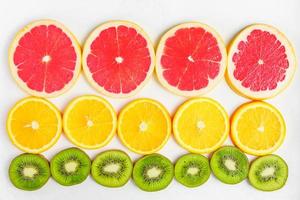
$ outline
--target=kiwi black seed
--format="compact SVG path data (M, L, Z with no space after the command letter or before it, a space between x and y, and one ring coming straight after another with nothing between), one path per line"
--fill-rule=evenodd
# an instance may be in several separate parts
M91 164L90 158L89 157L86 153L81 150L77 148L68 148L56 154L52 159L50 163L50 168L52 176L56 182L57 182L62 185L67 186L75 185L83 182L88 176L90 172Z
M167 187L171 182L174 176L174 168L172 162L167 158L159 154L151 154L143 157L138 160L135 164L133 170L133 179L136 185L141 189L145 191L158 191L163 189Z
M98 183L104 186L109 187L119 187L125 185L131 177L133 165L131 160L129 156L124 152L119 150L109 150L98 154L92 163L91 172L93 179Z
M245 179L247 178L249 169L249 162L247 156L241 151L237 148L232 146L226 146L219 149L213 153L212 157L210 162L211 168L215 176L221 181L227 184L236 184L241 182Z
M10 165L9 170L9 177L14 186L20 189L25 190L31 191L36 190L40 188L44 185L45 185L48 180L50 176L50 170L48 160L46 160L43 156L34 154L29 154L25 153L18 156L13 159Z
M260 157L256 159L256 160L252 162L249 172L249 180L250 184L256 188L256 189L264 191L272 191L277 190L283 187L285 184L287 180L288 176L288 167L285 161L280 157L276 155L268 155L266 156Z
M197 154L188 154L184 155L178 159L175 165L175 179L180 183L188 187L195 187L199 186L203 184L209 179L211 172L209 164L209 160L204 156Z

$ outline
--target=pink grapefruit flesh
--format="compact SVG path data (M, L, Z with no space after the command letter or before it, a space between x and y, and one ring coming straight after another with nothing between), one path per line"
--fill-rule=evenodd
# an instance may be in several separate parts
M296 62L293 48L285 36L276 29L270 26L261 24L257 24L249 26L239 33L233 41L229 50L228 71L228 80L232 87L239 93L252 99L264 99L272 97L276 95L284 89L290 82L295 72Z
M88 80L99 92L112 97L124 97L131 96L137 93L149 78L153 71L154 67L154 50L152 45L145 32L138 26L130 22L122 21L112 21L98 26L89 36L84 46L83 55L83 69Z
M81 58L80 47L79 47L75 38L62 24L52 20L41 20L32 23L23 28L17 35L13 42L12 42L9 54L9 60L12 73L19 85L31 95L46 97L51 97L59 95L63 93L73 85L80 72Z
M220 80L223 76L225 71L227 59L226 52L226 48L220 36L210 27L204 24L198 23L186 23L177 26L168 31L161 39L156 54L157 59L156 62L156 70L158 78L162 85L176 94L184 96L191 96L202 95L210 91Z

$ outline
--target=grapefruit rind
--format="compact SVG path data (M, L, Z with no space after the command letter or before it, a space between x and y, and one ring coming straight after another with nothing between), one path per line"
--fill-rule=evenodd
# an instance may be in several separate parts
M106 100L100 97L92 95L83 95L85 96L81 96L77 97L70 102L66 108L63 115L63 128L64 132L67 137L73 144L86 149L97 149L103 147L109 143L113 138L116 132L117 124L117 118L116 113L114 109L110 103ZM83 144L79 142L72 137L71 130L68 129L67 117L74 106L80 101L84 101L86 100L96 100L100 102L105 105L106 108L110 111L112 115L113 121L112 120L113 127L109 135L110 136L106 138L106 140L99 144L95 145L92 146Z
M82 56L82 61L83 71L86 78L92 87L98 91L99 92L107 96L114 98L124 98L133 96L139 92L145 85L149 80L154 70L155 64L155 53L153 45L149 37L145 31L138 25L132 22L124 20L115 20L113 21L109 21L99 25L92 31L86 40L84 44ZM138 33L142 35L147 42L148 46L147 45L148 48L151 60L151 64L147 73L147 75L145 79L137 87L137 88L128 93L124 94L125 93L113 93L108 91L101 86L94 80L87 64L86 59L90 52L90 47L92 43L98 36L100 32L110 27L118 26L120 25L124 25L128 27L134 28Z
M60 111L56 108L56 106L49 101L46 100L42 98L36 97L27 97L23 99L18 101L10 111L8 114L6 125L7 132L9 136L9 137L14 145L21 150L28 153L38 154L47 150L56 144L62 132L62 119ZM46 145L41 148L37 149L33 149L25 147L17 142L15 138L12 134L12 130L10 125L10 121L12 121L12 115L15 111L17 109L21 106L30 101L34 101L41 102L47 105L49 109L51 109L55 114L58 120L58 125L57 123L58 128L55 137Z
M189 97L200 96L205 94L209 92L218 85L218 84L222 79L224 75L226 70L227 60L227 55L226 46L222 38L218 32L211 27L205 24L197 22L189 22L187 23L183 23L176 26L167 31L161 38L157 47L156 54L156 74L160 83L168 90L177 95L182 96ZM222 59L220 63L220 70L218 75L212 81L211 79L209 83L206 87L199 90L186 91L180 90L178 88L171 85L167 82L163 76L163 71L162 67L160 63L160 59L163 54L164 50L164 46L166 41L169 37L173 36L175 32L179 29L183 28L187 28L188 27L199 27L203 28L211 33L216 39L221 52L222 58Z
M286 127L283 116L282 115L277 108L267 103L260 101L255 101L253 102L246 103L237 108L237 109L234 113L231 118L231 131L230 135L233 142L233 143L246 153L251 154L249 155L261 156L273 153L274 152L280 147L284 140L286 135ZM262 107L268 109L274 113L276 115L280 122L282 126L280 127L282 128L280 137L276 144L272 148L265 150L252 149L242 144L242 143L239 139L238 135L238 131L236 130L238 123L238 118L245 112L249 109L253 108L257 108L255 107Z
M118 118L118 124L117 128L118 136L122 143L130 150L136 153L143 155L154 153L162 149L167 142L170 137L172 129L172 124L170 116L168 110L159 102L152 99L146 98L141 98L132 101L123 108L120 112ZM161 145L156 148L146 151L142 151L134 148L129 144L126 141L123 136L121 132L121 125L122 119L125 113L126 112L131 108L135 106L136 103L142 103L140 102L150 103L155 105L163 111L163 113L166 119L168 128L167 133L164 140L161 144Z
M258 100L262 100L275 97L276 96L283 91L289 86L293 79L297 66L297 60L294 47L284 34L274 27L266 24L253 24L246 27L239 32L233 39L230 43L228 47L228 59L227 68L225 76L227 82L231 89L239 95L249 99ZM231 59L234 53L237 49L237 45L238 45L240 41L245 40L248 34L255 29L265 30L275 35L278 40L282 43L286 50L286 54L290 63L288 70L286 74L286 81L280 82L278 83L279 87L277 87L275 91L273 90L269 91L253 92L246 88L240 85L240 81L236 80L233 76L233 72L235 67Z
M50 19L41 19L43 20L38 20L30 23L28 24L19 31L18 32L14 38L9 48L8 58L9 62L10 70L13 77L18 84L21 89L31 95L39 97L50 98L56 97L66 92L71 89L72 85L73 87L79 76L81 69L81 50L80 45L76 38L71 31L68 30L64 25L57 21ZM14 63L13 60L14 53L20 39L29 31L36 26L40 26L38 25L53 25L60 28L70 39L75 50L77 58L75 67L73 72L73 78L60 90L50 93L43 92L39 92L35 90L30 89L23 80L19 79L18 72Z
M200 97L202 98L193 98L185 102L181 105L179 107L173 119L173 133L176 140L179 144L181 146L190 152L195 153L203 154L210 153L222 146L228 137L230 131L230 127L229 118L228 114L222 105L216 101L210 98L204 97ZM181 113L184 112L187 107L196 102L206 102L211 104L215 106L222 114L225 120L225 123L226 127L223 136L215 146L209 148L203 149L201 149L195 148L189 145L182 141L180 137L180 133L178 130L178 122L181 116Z

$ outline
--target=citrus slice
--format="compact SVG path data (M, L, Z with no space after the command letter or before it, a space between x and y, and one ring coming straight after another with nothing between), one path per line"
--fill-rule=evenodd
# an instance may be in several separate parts
M232 117L231 126L231 135L232 139L236 146L237 146L246 153L259 156L269 154L277 150L282 143L285 137L286 132L286 128L284 120L280 112L276 108L265 102L256 101L241 105L234 113Z
M117 123L117 119L116 114L112 106L104 99L100 97L96 96L88 95L84 95L86 96L81 96L74 99L70 102L65 110L63 117L63 124L64 132L69 140L74 144L80 147L90 149L94 149L99 148L104 146L111 141L116 131Z
M172 92L179 95L186 96L191 96L202 95L210 91L223 77L226 67L227 57L225 44L217 32L212 28L204 24L193 22L195 23L185 23L174 27L164 34L159 43L156 54L156 70L158 78L162 85Z
M133 23L125 21L111 21L98 26L89 36L85 43L83 51L83 69L89 83L100 92L108 96L115 97L126 97L134 95L143 87L150 77L154 69L154 62L155 56L154 49L146 33L137 25Z
M58 22L51 20L41 20L30 23L18 32L11 45L9 51L9 62L11 71L14 78L20 87L30 94L35 96L48 97L52 97L57 96L67 91L75 82L79 74L81 67L81 52L80 47L76 39L70 31L63 25Z
M238 34L231 43L229 50L228 57L227 80L230 85L235 91L243 96L253 99L264 99L273 97L285 89L291 81L295 73L296 65L296 59L293 47L286 37L277 29L268 25L260 24L255 24L247 27Z
M219 103L212 99L208 98L195 98L187 101L180 106L177 111L174 117L173 122L173 130L176 141L184 148L189 151L195 153L209 153L219 148L225 141L228 136L229 132L229 118L227 113L223 107Z
M119 115L118 122L118 135L123 144L128 148L134 152L141 154L150 154L158 151L164 146L168 139L171 133L171 120L168 112L164 106L158 102L154 100L150 99L138 99L131 102L124 107L121 111Z
M20 149L25 152L32 153L36 154L45 151L55 144L59 138L61 134L62 128L61 115L59 111L53 104L46 100L41 98L33 97L29 97L23 99L16 103L10 111L8 115L7 122L7 131L10 138L14 145L15 145Z

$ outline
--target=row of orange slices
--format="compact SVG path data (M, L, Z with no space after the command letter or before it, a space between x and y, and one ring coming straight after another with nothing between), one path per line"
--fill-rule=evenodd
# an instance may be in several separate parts
M60 111L51 103L45 99L34 97L28 97L16 103L9 113L7 121L7 130L12 141L17 147L26 152L33 153L40 153L54 145L59 138L63 129L66 136L72 143L82 148L93 149L100 148L107 145L117 131L120 140L131 151L141 154L148 154L159 151L167 142L173 130L176 141L184 148L191 152L204 154L212 152L223 145L230 133L233 142L246 153L254 155L263 155L272 153L282 144L286 132L284 119L278 110L269 104L256 101L243 104L235 111L230 120L226 111L218 102L210 98L195 98L185 101L177 110L172 120L168 111L162 104L152 99L137 99L124 106L118 115L108 101L98 96L87 95L74 98L64 110L62 118Z

